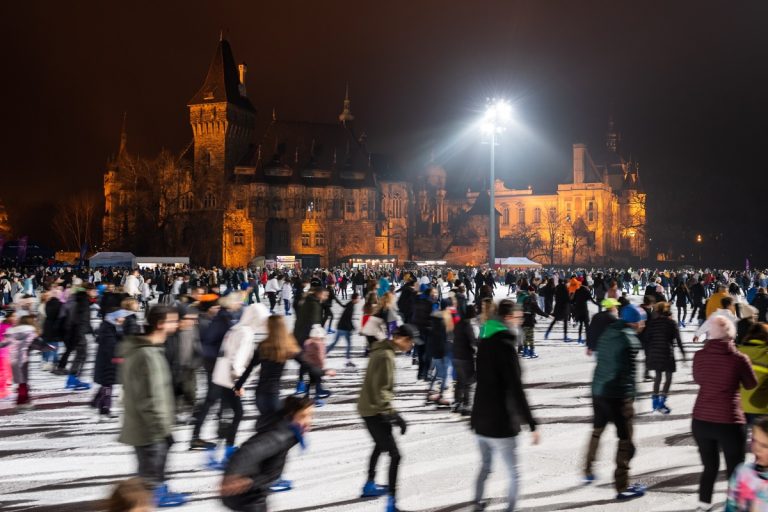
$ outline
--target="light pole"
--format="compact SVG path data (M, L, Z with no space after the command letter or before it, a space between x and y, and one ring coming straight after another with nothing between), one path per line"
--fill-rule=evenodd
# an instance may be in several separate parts
M493 268L495 261L495 225L496 221L495 214L495 156L496 136L504 131L511 120L512 114L512 107L506 100L500 99L494 99L489 101L482 123L482 128L485 133L490 136L490 166L489 199L490 204L489 213L489 269Z

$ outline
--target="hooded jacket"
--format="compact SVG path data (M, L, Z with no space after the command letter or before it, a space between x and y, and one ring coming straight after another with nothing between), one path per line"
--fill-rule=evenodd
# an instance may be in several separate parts
M477 434L488 437L498 438L513 437L519 434L521 427L520 422L524 421L533 432L536 428L536 422L533 417L523 387L515 338L506 325L499 320L491 319L483 325L480 342L478 346L476 365L477 385L471 417L471 425Z
M597 363L594 373L592 387L593 396L599 396L613 398L634 398L636 392L635 371L635 357L641 346L636 334L628 327L626 322L619 319L607 326L597 343Z
M265 305L258 303L245 307L237 324L228 331L223 340L219 356L216 361L212 376L213 383L230 390L242 375L249 364L254 350L255 338L257 334L264 334L266 330L266 321L269 316L269 311Z
M123 387L123 397L124 411L122 428L118 441L133 446L144 446L162 441L170 435L174 420L174 398L170 371L162 345L154 345L148 338L133 336L125 339L120 345L121 351L124 358L120 373L120 380Z
M396 412L393 406L394 394L394 383L395 353L393 345L387 340L382 340L374 343L371 348L369 355L369 361L357 405L358 413L363 417L375 416L382 414L392 414Z

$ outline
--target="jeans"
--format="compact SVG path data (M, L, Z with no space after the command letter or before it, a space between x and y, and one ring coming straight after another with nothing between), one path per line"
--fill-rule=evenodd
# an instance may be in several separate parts
M517 474L516 441L516 437L494 438L476 435L481 456L481 467L477 478L475 492L475 502L482 502L486 480L491 471L493 453L498 451L507 470L509 479L507 510L511 512L515 510L518 491Z
M291 309L291 301L287 299L283 299L284 305L285 314L288 315L290 315Z
M59 353L58 353L60 342L58 341L50 341L46 343L55 348L53 350L42 353L42 360L45 362L49 362L57 366L59 359Z
M632 441L633 427L632 421L634 416L633 400L629 398L617 398L598 396L593 396L593 408L594 412L593 431L589 444L584 470L586 475L592 475L592 466L596 458L601 435L609 422L614 423L619 441L616 456L616 469L614 475L616 492L622 492L627 489L629 484L628 480L629 464L636 451Z
M392 432L393 427L389 420L381 415L363 417L367 428L375 444L369 462L368 475L367 479L370 481L375 481L376 467L379 457L382 452L387 452L390 456L389 479L388 483L390 495L395 496L396 490L398 470L401 457Z
M430 383L429 392L437 379L440 381L440 386L439 391L442 396L447 386L448 369L451 364L451 360L448 356L443 358L436 358L432 360L435 368L435 373Z
M327 355L336 345L340 338L345 338L347 343L346 348L346 358L348 361L351 357L351 332L347 330L342 330L338 329L336 333L334 340L327 346L326 351Z
M138 476L145 480L152 488L156 488L163 484L165 480L165 471L169 446L167 440L163 440L149 445L134 447L138 458Z
M745 460L746 429L743 424L726 424L714 423L693 419L692 424L692 433L697 444L704 469L700 476L699 489L699 500L706 503L711 503L713 489L719 470L720 456L718 450L722 449L726 463L726 479L730 480L735 468Z

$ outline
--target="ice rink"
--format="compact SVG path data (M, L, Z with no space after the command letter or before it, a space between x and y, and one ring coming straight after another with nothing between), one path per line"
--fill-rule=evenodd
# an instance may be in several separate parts
M695 444L690 434L690 415L698 388L692 380L690 367L679 364L668 403L673 412L667 416L650 413L651 383L639 382L634 439L638 451L631 465L631 479L649 485L646 497L624 503L616 502L612 481L616 439L612 426L603 434L596 484L587 488L581 485L583 459L591 429L590 385L594 363L580 344L562 342L562 324L558 324L550 340L544 341L545 321L540 317L536 332L539 359L522 361L527 394L541 428L542 444L532 447L527 431L518 438L521 484L519 510L534 512L565 510L594 511L688 511L696 509L696 488L701 468ZM136 463L132 448L116 442L120 421L100 423L95 411L87 405L94 391L69 392L64 389L65 378L42 372L35 354L30 372L31 393L36 409L16 414L9 400L0 401L0 509L10 511L99 511L99 500L107 496L115 482L134 475ZM290 452L285 477L294 481L295 490L270 497L270 511L384 511L386 501L359 499L372 443L354 408L367 359L356 357L357 370L344 368L343 347L338 346L330 355L329 366L339 373L326 384L334 393L326 406L316 410L316 420L305 451L296 448ZM466 418L425 405L425 384L418 381L409 356L397 357L397 406L410 425L406 435L398 438L402 456L398 505L405 511L471 511L472 492L480 458ZM187 451L191 426L182 426L173 433L177 442L169 454L168 475L171 490L191 493L191 502L180 511L226 511L215 494L221 474L204 469L204 453ZM506 492L505 472L498 462L485 491L493 499L489 510L501 510ZM240 427L239 443L251 435L257 415L253 399L253 376L244 399L245 417ZM285 395L295 387L296 365L288 367L283 383ZM699 348L691 343L693 328L682 330L689 357ZM724 502L725 478L722 474L716 487L715 504ZM215 422L211 414L202 435L207 439L215 438ZM381 456L377 481L386 483L387 456ZM355 354L361 356L364 339L355 335ZM92 353L83 380L92 381ZM121 411L118 399L114 411Z

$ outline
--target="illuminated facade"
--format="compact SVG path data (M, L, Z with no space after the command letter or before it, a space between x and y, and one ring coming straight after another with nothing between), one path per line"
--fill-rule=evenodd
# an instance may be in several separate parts
M104 177L105 213L103 227L105 248L186 256L203 265L246 266L257 256L297 255L308 266L330 266L345 260L394 256L399 260L445 260L454 265L485 263L487 257L489 194L468 191L462 198L448 198L446 171L434 162L405 181L384 179L380 168L387 161L370 153L365 132L356 130L348 90L338 120L331 123L296 122L279 119L276 113L259 117L246 92L246 65L236 65L229 43L221 39L202 86L187 104L193 139L181 155L161 157L149 164L129 155L124 125L118 155L109 163ZM645 196L640 187L636 165L622 159L617 152L617 136L610 127L605 157L596 164L583 144L574 145L573 183L559 185L555 194L534 194L532 190L508 190L499 179L496 183L498 256L522 255L557 264L584 264L645 255Z

